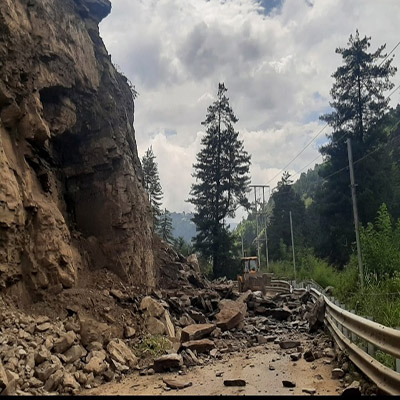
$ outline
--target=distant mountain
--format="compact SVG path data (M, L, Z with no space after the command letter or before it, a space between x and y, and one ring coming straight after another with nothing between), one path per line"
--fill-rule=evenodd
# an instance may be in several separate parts
M186 242L190 243L192 239L196 234L196 228L195 224L191 220L193 217L193 213L187 213L183 212L181 213L175 212L171 212L172 223L173 231L172 233L175 238L182 237L184 238Z
M192 239L196 234L196 228L195 224L191 220L195 214L191 213L187 213L183 212L181 213L175 212L171 212L172 223L173 231L173 236L176 238L180 237L180 236L184 238L186 242L190 243ZM238 223L233 221L228 223L230 226L230 231L232 231L237 227Z

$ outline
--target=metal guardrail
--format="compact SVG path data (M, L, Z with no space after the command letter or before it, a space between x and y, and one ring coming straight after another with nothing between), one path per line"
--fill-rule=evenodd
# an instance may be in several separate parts
M325 324L330 332L335 341L341 350L346 350L351 361L362 371L384 392L391 395L400 395L400 373L392 370L382 364L371 356L375 353L375 348L379 348L384 352L400 359L400 331L382 325L359 316L336 305L325 295L313 287L314 285L308 284L307 289L310 293L314 301L322 295L326 306L325 313ZM358 338L365 340L368 344L368 353L354 342Z
M271 280L271 285L266 287L265 289L268 291L278 292L285 293L291 293L292 288L290 283L286 281L282 280Z

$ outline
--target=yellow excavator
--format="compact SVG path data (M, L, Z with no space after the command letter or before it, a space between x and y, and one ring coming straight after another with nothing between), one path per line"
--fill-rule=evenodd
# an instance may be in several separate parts
M242 275L238 275L237 277L239 292L244 292L248 290L255 291L261 291L264 295L266 292L266 287L271 285L272 273L261 273L260 268L258 257L254 256L249 257L241 257Z

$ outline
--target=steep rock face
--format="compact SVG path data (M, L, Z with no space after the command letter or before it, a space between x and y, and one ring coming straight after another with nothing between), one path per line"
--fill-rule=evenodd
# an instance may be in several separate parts
M115 70L98 32L98 23L111 11L109 0L2 0L0 4L0 289L34 294L51 287L73 287L77 282L79 269L85 266L109 268L125 279L143 287L155 287L154 257L152 250L152 221L150 207L142 185L142 172L137 153L133 124L134 103L131 89L126 79Z

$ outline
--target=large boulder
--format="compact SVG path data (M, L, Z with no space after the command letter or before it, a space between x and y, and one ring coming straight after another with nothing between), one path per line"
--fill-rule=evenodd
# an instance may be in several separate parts
M162 316L164 312L164 307L151 297L147 296L142 299L140 306L140 310L145 312L146 316L150 317L154 317L158 318Z
M117 339L109 342L107 346L107 350L110 355L110 357L118 362L123 365L127 365L131 368L133 368L137 365L138 361L136 356L134 355L132 351L122 340Z
M92 318L84 316L79 315L81 342L85 347L92 342L96 342L105 343L111 338L112 334L111 327L105 323L100 322Z
M319 328L323 328L324 323L325 311L325 306L324 297L320 296L317 300L310 312L306 314L305 318L306 318L309 324L309 332L313 332L318 330Z
M150 318L146 319L145 326L145 330L152 335L162 335L166 332L166 328L163 322L162 322L158 319L154 317L148 317Z
M200 339L210 334L216 327L214 324L192 324L182 329L181 334L181 342L186 342L188 341Z
M224 331L229 330L235 327L241 323L244 319L247 311L247 305L242 302L238 302L230 300L225 299L220 301L219 306L220 312L216 315L217 323L217 327Z
M214 342L209 339L202 339L198 340L194 340L182 343L182 347L185 349L190 349L191 351L195 351L195 350L199 353L203 353L208 352L215 347L215 346Z
M175 353L171 354L164 355L154 360L153 368L155 372L163 372L168 371L171 369L178 369L183 365L183 361L182 356Z
M77 338L75 332L71 331L69 331L66 333L61 335L54 343L54 344L53 348L56 353L62 353L66 352L69 348L71 348Z
M197 254L192 254L187 257L187 261L193 268L197 273L200 273L200 269L198 259L196 255Z

